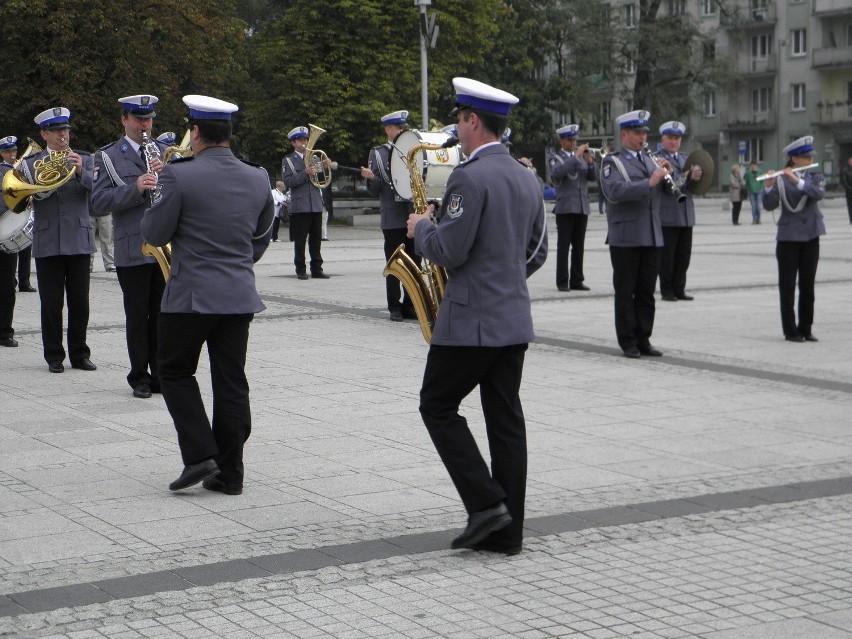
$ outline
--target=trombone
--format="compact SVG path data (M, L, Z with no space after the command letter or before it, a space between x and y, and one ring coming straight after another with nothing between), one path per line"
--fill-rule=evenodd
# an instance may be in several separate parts
M757 181L763 181L767 179L774 178L778 177L784 173L784 169L780 169L782 170L770 171L753 178ZM793 168L793 172L796 173L803 172L808 170L819 166L819 163L812 163L805 166Z

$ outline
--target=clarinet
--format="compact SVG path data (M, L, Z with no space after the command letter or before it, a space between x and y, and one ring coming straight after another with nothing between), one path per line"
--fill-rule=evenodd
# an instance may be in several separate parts
M161 155L157 144L151 140L147 133L143 131L142 135L146 169L148 174L154 176L158 181L158 177L152 166L154 160L161 160ZM156 202L159 198L161 194L161 186L158 182L155 186L149 190L152 202Z
M667 173L663 179L664 189L667 193L675 197L678 203L685 201L687 197L680 189L674 181L671 174ZM648 143L647 142L642 146L657 168L663 168L656 156L657 155L651 153Z

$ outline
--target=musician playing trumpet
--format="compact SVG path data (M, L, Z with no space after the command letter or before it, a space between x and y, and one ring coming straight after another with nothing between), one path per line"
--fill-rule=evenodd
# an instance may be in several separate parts
M812 163L813 151L813 136L804 136L787 145L784 150L789 159L781 174L765 180L763 203L766 210L781 208L781 215L778 221L776 239L776 255L778 266L780 307L783 332L787 341L795 342L818 341L811 331L814 317L815 279L819 257L819 236L824 235L826 230L818 203L824 196L822 177L819 173L804 172L799 169ZM798 322L794 308L796 281L799 285Z
M156 357L158 317L165 281L155 259L142 254L143 241L140 226L144 210L151 205L162 166L161 158L169 145L153 138L152 131L158 97L146 94L119 98L121 124L124 134L120 139L101 148L95 153L92 201L94 212L104 215L112 212L114 227L114 258L118 280L122 291L126 323L126 337L130 368L126 378L135 398L149 398L155 392L160 392Z

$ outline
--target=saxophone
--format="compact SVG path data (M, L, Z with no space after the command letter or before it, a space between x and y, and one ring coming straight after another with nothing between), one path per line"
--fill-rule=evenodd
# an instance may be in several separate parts
M401 244L393 253L383 271L385 277L392 275L397 277L412 301L425 341L430 344L433 329L435 324L447 281L447 274L445 268L424 259L419 267L404 249L405 245ZM420 144L412 146L405 157L410 180L414 214L424 214L429 206L424 182L416 158L417 154L421 152L453 147L458 143L458 138L451 137L442 144Z

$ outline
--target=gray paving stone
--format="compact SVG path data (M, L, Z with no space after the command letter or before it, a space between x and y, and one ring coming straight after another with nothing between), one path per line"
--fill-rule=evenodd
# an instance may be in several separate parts
M246 561L256 565L272 574L280 574L319 569L342 564L344 560L332 556L326 553L316 550L299 550L286 553L247 558Z
M75 607L111 601L113 596L89 583L11 594L9 598L15 603L31 612L41 612L66 607Z
M255 564L245 560L233 560L229 561L174 569L174 574L180 578L192 584L203 586L232 581L269 576L270 572Z
M186 580L171 571L159 571L145 574L98 581L92 583L98 588L108 593L115 598L130 598L174 590L181 590L193 587L198 584Z

